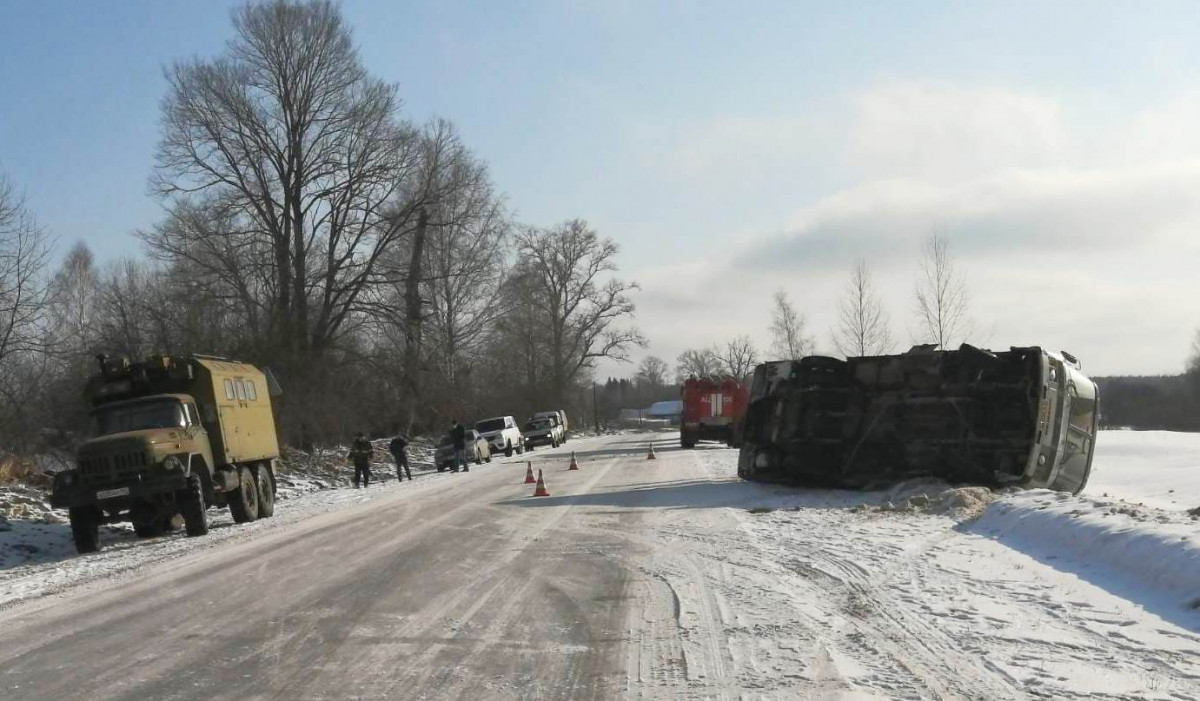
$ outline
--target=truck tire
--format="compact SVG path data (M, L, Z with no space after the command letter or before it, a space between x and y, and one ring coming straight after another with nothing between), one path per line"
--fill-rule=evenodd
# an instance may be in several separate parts
M756 452L753 447L741 446L739 453L737 473L740 478L749 480L754 478L756 467L755 463L757 456Z
M273 516L275 503L275 486L272 472L270 466L264 463L259 465L255 471L258 494L258 518L268 518Z
M99 526L100 516L97 507L85 506L83 507L70 507L69 512L70 525L75 545L78 553L83 554L96 552L100 550L99 535Z
M238 471L239 484L237 488L230 492L228 496L230 511L235 523L245 523L254 521L258 516L259 511L258 492L257 483L251 470L245 466L241 466Z
M186 536L195 537L206 535L209 530L207 518L207 506L205 502L203 482L199 474L193 473L188 476L186 486L179 496L179 506L184 521Z
M681 447L685 449L692 449L695 447L696 441L695 437L689 432L685 431L681 431L680 440Z
M135 534L138 538L151 538L156 537L162 534L162 530L159 523L153 522L133 522L133 526Z

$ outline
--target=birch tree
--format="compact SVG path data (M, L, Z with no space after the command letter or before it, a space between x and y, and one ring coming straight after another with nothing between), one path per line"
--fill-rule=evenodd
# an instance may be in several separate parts
M858 260L838 306L839 322L834 335L835 346L843 355L849 357L885 354L890 351L893 344L886 312L874 286L869 268L864 260Z
M770 329L773 341L771 351L775 358L795 360L812 353L814 342L805 332L806 322L804 316L798 312L782 289L775 293L773 300L772 322Z
M935 344L938 348L947 349L962 341L972 331L972 322L969 316L969 297L964 278L958 270L951 252L949 242L942 236L935 234L924 241L918 278L915 288L915 313L918 326L918 338L922 341Z

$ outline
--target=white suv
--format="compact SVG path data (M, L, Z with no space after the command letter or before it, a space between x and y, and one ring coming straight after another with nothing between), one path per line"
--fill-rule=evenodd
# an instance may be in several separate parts
M475 424L475 428L488 443L493 453L503 452L506 457L511 456L515 450L519 454L524 452L524 440L521 432L512 416L502 416L479 421Z

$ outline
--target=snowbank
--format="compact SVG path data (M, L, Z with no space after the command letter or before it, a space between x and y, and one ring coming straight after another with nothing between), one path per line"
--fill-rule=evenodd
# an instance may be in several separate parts
M966 530L1001 541L1059 569L1068 570L1100 587L1156 609L1177 611L1200 608L1200 534L1195 520L1182 514L1135 506L1111 500L1094 499L1041 490L1034 490L1001 496Z

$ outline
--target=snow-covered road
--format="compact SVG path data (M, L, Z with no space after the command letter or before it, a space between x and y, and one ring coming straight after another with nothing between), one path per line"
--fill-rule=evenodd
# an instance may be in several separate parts
M412 483L302 495L282 503L276 518L244 526L225 525L208 538L123 539L96 556L39 558L0 572L0 698L813 698L1099 698L1200 699L1200 524L1177 507L1161 509L1118 501L1119 463L1102 470L1112 491L1074 497L1044 491L992 496L919 484L881 494L798 490L737 481L735 452L709 444L684 452L671 434L629 434L574 441L583 469L568 473L565 448L526 455L545 471L552 497L533 499L523 483L524 458L495 462L464 475L430 475ZM1171 487L1143 484L1146 499L1170 507ZM657 461L644 459L649 440L657 440Z

